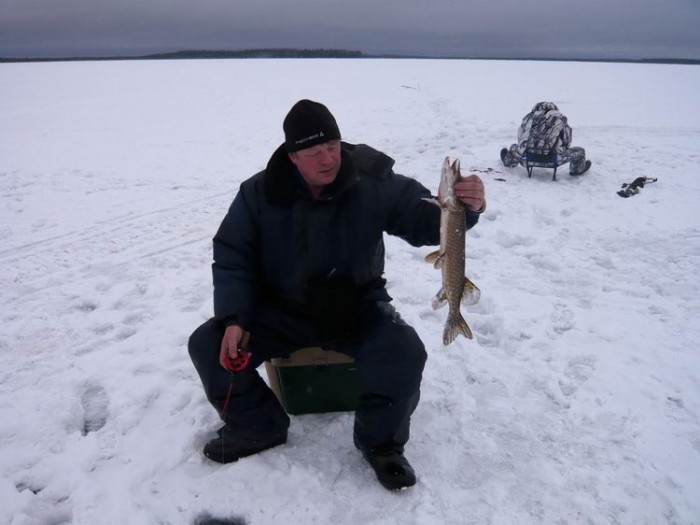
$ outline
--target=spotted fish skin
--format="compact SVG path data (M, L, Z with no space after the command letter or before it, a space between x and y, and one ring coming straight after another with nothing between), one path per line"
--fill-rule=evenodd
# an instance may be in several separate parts
M460 334L469 339L473 338L472 332L460 310L460 304L471 305L476 304L480 297L480 290L465 275L466 241L466 209L456 195L454 189L454 183L461 179L460 164L459 158L453 161L447 156L443 163L437 199L425 199L441 208L440 235L440 249L426 256L426 261L433 264L435 268L440 269L442 274L442 286L432 302L433 310L449 305L448 317L443 332L443 344L446 346L453 342Z

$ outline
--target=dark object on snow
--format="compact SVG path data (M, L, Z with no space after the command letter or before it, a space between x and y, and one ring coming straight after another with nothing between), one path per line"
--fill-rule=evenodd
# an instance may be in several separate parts
M194 525L246 525L246 521L242 518L238 517L224 518L217 518L206 513L197 517L194 522Z
M646 185L657 181L657 178L645 177L638 177L631 183L623 183L621 187L622 189L617 192L618 195L624 198L627 198L638 193L640 192L638 191Z
M416 477L413 469L401 451L393 450L375 450L373 451L363 451L363 455L375 472L380 483L386 488L390 490L401 490L415 485L416 481Z
M474 172L483 173L501 173L500 171L493 169L495 168L490 167L483 169L482 168L470 167L469 170L470 173Z

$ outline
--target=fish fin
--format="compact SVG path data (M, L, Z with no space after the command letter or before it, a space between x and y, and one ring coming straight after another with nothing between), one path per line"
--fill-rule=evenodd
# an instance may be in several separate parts
M440 257L440 254L439 249L435 251L430 253L425 256L424 260L429 263L434 264L439 257Z
M464 289L461 301L462 304L467 305L473 305L477 304L480 298L481 293L479 288L465 276L464 285Z
M442 208L442 206L439 200L436 198L430 197L432 198L422 198L421 200L438 206L438 207Z
M432 304L432 309L436 310L443 307L447 304L447 295L445 290L443 286L433 299Z
M441 268L444 260L444 255L438 250L425 256L425 261L429 263L433 264L434 268L439 269Z
M466 321L461 314L462 313L458 311L449 315L443 333L443 342L444 346L447 346L455 340L459 334L460 334L469 339L473 339L473 334Z

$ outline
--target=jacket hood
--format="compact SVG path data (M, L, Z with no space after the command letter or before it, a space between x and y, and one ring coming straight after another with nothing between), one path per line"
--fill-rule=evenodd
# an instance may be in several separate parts
M533 106L532 112L536 112L540 111L544 112L553 111L558 111L558 107L552 102L543 101L538 103Z

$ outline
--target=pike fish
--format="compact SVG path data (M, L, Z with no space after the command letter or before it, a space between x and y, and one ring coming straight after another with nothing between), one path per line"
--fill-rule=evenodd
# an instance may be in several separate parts
M443 334L443 344L446 346L453 342L460 333L471 340L474 335L460 312L460 304L475 305L480 297L480 291L465 275L465 267L466 209L455 193L454 184L461 179L460 164L459 158L452 161L447 157L443 163L437 199L424 199L441 207L440 234L440 246L438 250L427 255L424 259L442 272L442 287L431 303L434 310L449 305L449 311Z

